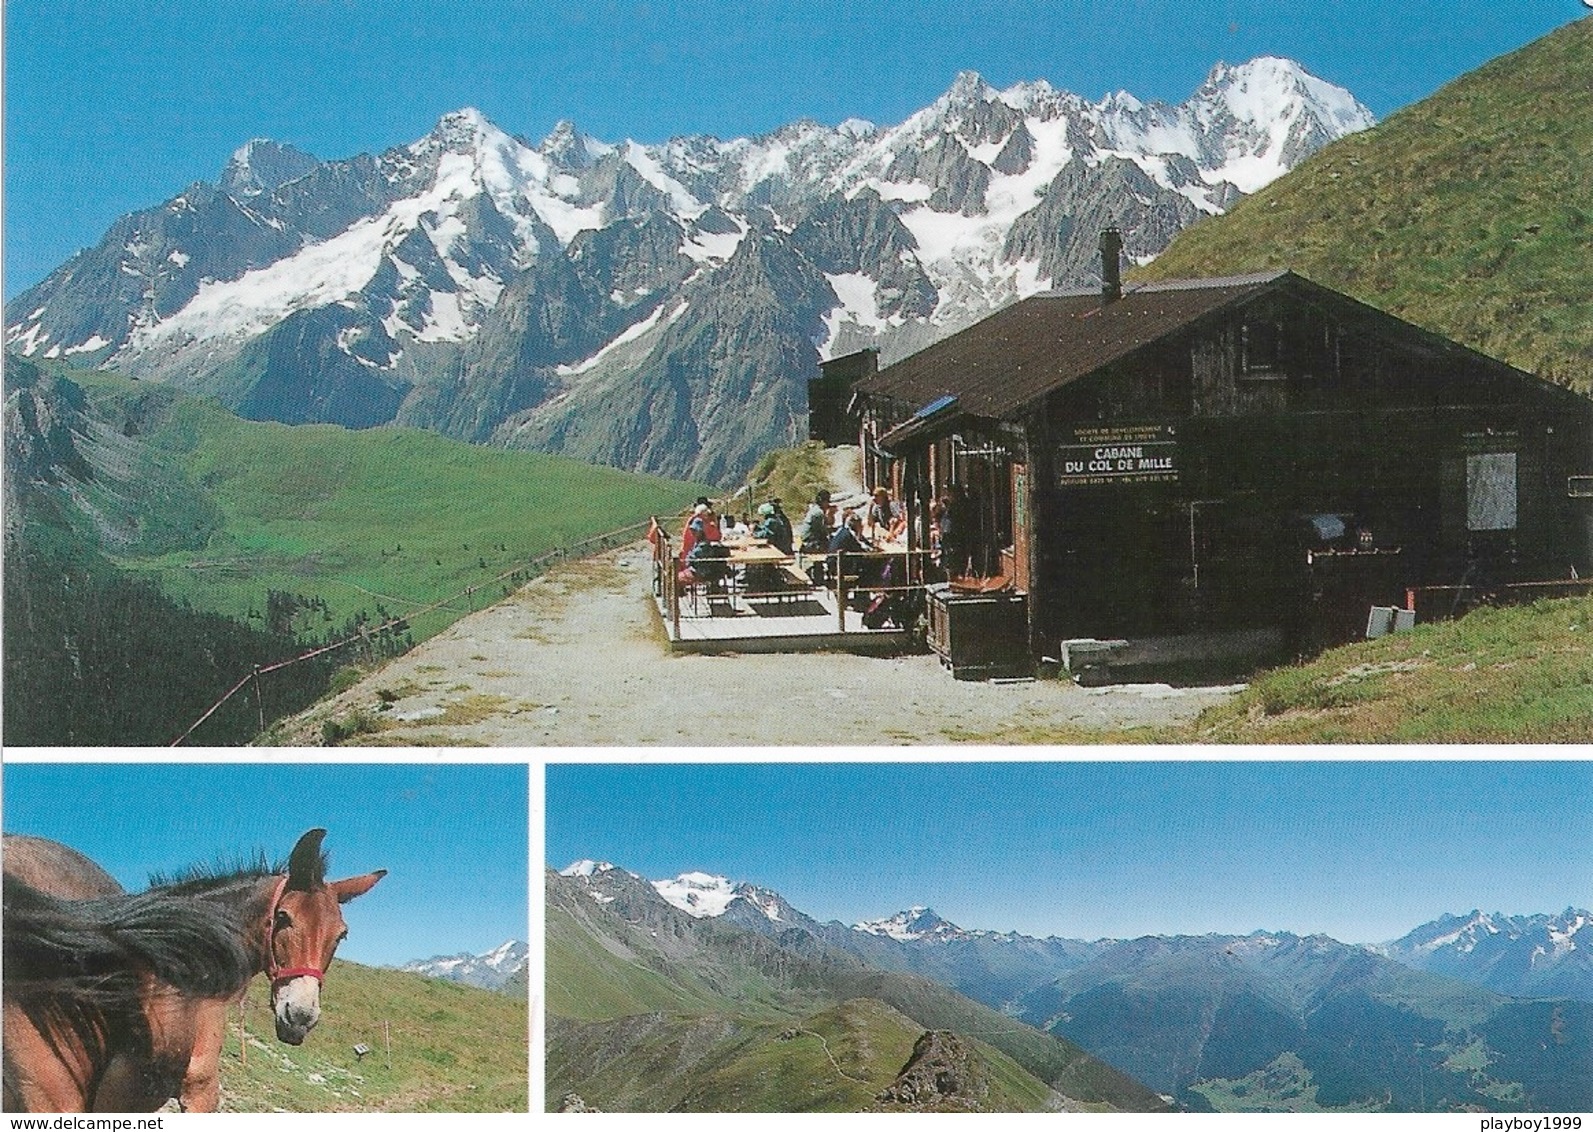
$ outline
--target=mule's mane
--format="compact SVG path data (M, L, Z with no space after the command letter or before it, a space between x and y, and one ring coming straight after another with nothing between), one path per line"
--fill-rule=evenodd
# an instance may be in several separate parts
M236 902L174 896L170 888L72 901L53 897L6 873L3 878L5 930L0 942L4 965L7 1008L17 1007L60 1061L73 1046L86 1052L93 1064L102 1064L112 1049L124 1049L138 1059L149 1055L151 1036L143 1005L145 971L178 993L207 998L226 997L241 991L257 969ZM14 1101L11 1060L7 1056L5 1089L8 1106Z
M149 875L148 889L184 889L209 887L237 880L252 880L286 872L286 863L272 863L260 852L248 859L195 864L172 872L159 871Z
M113 895L78 901L56 899L8 875L4 879L5 915L4 956L8 991L23 984L72 988L80 993L122 994L116 979L139 965L178 990L203 996L226 995L242 988L255 971L243 909L234 902L190 899L173 889L153 889L145 893Z
M172 873L161 872L151 873L148 883L150 890L163 889L175 894L210 890L237 881L253 881L264 877L287 874L289 867L286 861L270 862L263 851L257 851L252 857L192 865ZM329 863L328 855L323 851L318 856L318 872L324 876Z

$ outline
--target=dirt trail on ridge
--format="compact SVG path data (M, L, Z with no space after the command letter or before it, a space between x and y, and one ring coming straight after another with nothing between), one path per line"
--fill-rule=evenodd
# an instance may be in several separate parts
M1084 690L1064 680L988 683L953 680L932 655L874 658L835 653L768 655L677 655L670 652L649 588L647 546L641 544L561 566L488 609L469 615L338 695L277 726L269 741L276 745L322 745L329 720L347 732L355 719L364 725L344 743L410 746L575 747L593 746L746 747L1036 742L1046 732L1081 741L1080 729L1104 732L1184 722L1233 693L1234 687L1177 689L1155 684Z

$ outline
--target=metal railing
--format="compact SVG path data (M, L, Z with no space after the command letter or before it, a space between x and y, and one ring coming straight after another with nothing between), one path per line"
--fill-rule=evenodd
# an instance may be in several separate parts
M823 584L809 582L806 591L788 584L772 589L747 588L744 578L739 588L733 584L726 592L731 599L749 602L778 600L821 591L833 597L838 632L858 632L855 626L849 630L846 616L851 599L860 591L874 595L897 594L922 594L932 561L929 550L807 553L797 551L793 556L795 566L805 574L815 562L822 562L827 573ZM689 585L680 579L685 565L675 559L672 540L660 527L649 534L653 547L653 589L674 640L680 640L682 620L712 615L710 598L710 612L702 615L693 603L690 614L684 611L683 591ZM902 577L886 581L879 577L869 578L866 564L879 564L881 574L885 565L900 564ZM737 568L749 571L759 570L759 563Z

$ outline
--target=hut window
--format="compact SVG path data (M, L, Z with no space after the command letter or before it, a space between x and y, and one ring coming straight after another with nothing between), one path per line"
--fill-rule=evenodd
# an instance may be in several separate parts
M1276 321L1265 319L1251 319L1243 324L1241 333L1242 349L1242 373L1248 377L1269 378L1281 376L1281 327Z
M1514 530L1517 525L1517 458L1515 452L1495 452L1468 456L1466 462L1467 529L1474 532Z

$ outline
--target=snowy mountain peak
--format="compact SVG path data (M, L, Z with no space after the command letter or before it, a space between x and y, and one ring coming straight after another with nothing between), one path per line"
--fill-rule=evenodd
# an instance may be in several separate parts
M854 930L868 934L885 936L899 941L912 941L924 939L937 939L964 938L970 935L959 927L943 919L929 907L916 906L884 919L861 922L852 926Z
M951 86L941 100L952 105L966 105L974 102L991 101L999 97L997 92L977 71L965 70L958 73Z
M599 862L589 859L582 859L572 863L561 870L559 875L567 877L589 877L614 870L616 866L606 862Z
M570 120L560 120L535 149L559 168L574 172L581 172L590 168L604 156L613 151L614 147L597 141L584 134Z
M484 954L463 953L447 956L437 956L424 960L414 960L402 965L400 969L404 971L490 989L502 987L509 978L525 966L529 955L529 947L523 940L508 940Z
M1509 915L1474 910L1464 915L1444 915L1378 950L1402 962L1427 971L1461 977L1503 994L1542 996L1566 995L1593 1001L1593 913L1572 907L1559 914Z
M777 923L788 921L797 913L777 892L746 883L734 883L725 877L699 872L687 872L671 880L659 880L650 882L661 898L695 918L706 918L723 916L739 903L767 920Z
M505 964L512 964L516 966L523 962L528 950L525 942L510 939L506 941L491 951L480 957L483 962L489 965L501 967Z
M465 107L458 110L446 113L439 120L430 136L448 146L477 146L488 136L503 133L474 107Z
M771 890L748 884L737 885L736 891L737 897L770 922L781 923L789 921L800 914L779 894Z
M1295 61L1264 55L1241 65L1216 64L1196 96L1197 102L1217 96L1240 121L1255 122L1268 120L1297 106L1323 121L1347 133L1369 128L1374 122L1372 115L1346 91L1311 75Z
M716 917L722 915L737 894L735 886L727 878L700 872L686 872L671 880L657 880L651 882L655 890L669 903L696 918Z

